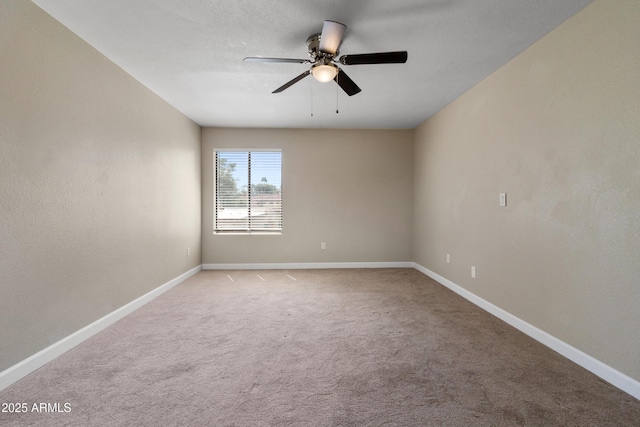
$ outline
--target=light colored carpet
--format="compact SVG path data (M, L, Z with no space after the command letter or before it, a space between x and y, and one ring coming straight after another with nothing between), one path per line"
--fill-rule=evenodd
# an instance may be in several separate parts
M50 426L171 426L597 426L640 426L640 402L524 335L412 269L359 270L203 271L0 393L0 402L26 402L30 411L25 414L0 413L1 426L43 425ZM58 403L61 413L30 412L33 403Z

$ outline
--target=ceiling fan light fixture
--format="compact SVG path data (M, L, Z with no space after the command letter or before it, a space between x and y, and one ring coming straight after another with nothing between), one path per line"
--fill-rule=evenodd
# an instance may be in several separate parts
M312 74L317 81L325 83L334 80L339 87L350 97L362 91L357 84L353 82L338 64L346 66L364 64L398 64L407 62L407 51L384 52L344 55L339 58L339 50L347 26L336 21L324 20L322 32L313 34L307 38L307 46L310 59L250 57L245 58L244 61L251 62L276 62L289 63L312 64L304 72L273 91L272 93L280 93Z
M313 66L311 71L313 76L317 81L322 82L329 82L335 78L338 72L338 67L332 64L319 64L314 66Z

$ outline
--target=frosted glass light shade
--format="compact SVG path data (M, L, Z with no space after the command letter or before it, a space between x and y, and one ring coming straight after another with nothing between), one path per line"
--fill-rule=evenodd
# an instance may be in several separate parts
M334 65L330 64L323 65L317 65L312 67L312 74L314 78L320 82L328 82L334 79L338 72L338 68Z

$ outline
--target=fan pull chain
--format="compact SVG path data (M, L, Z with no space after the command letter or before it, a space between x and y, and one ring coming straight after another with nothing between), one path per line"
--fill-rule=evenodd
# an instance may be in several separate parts
M311 80L310 85L310 94L311 92L310 100L311 104L310 105L310 109L311 113L310 116L312 117L314 116L313 111L313 92L314 94L313 87L313 83Z
M336 114L339 114L339 102L338 104L339 96L339 86L340 85L336 84ZM336 76L336 83L338 83L339 76L339 72Z

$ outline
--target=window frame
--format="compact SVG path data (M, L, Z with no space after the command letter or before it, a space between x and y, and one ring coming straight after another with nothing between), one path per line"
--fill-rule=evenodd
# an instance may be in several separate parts
M213 234L219 234L230 235L234 234L245 235L278 235L282 234L284 221L283 204L283 186L282 179L283 157L281 148L213 148ZM218 219L218 205L219 201L218 194L218 153L225 153L223 152L244 153L248 153L247 166L247 181L248 185L247 192L247 214L248 228L219 228ZM252 172L251 157L251 153L268 153L270 152L276 152L280 153L280 182L279 193L280 197L279 214L279 223L280 227L271 229L253 227L252 222L251 208L253 208L252 203L251 178Z

